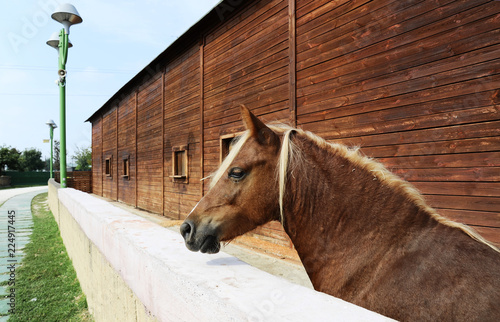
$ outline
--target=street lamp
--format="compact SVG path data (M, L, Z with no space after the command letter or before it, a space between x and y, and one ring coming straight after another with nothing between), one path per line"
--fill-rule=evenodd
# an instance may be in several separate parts
M59 43L60 41L59 36L59 32L55 31L57 32L52 33L51 37L49 39L46 43L50 46L58 51L59 51ZM68 48L74 47L73 46L70 40L68 38Z
M53 178L53 132L56 127L57 129L57 126L53 120L49 120L45 123L50 127L50 178Z
M70 27L71 25L80 23L83 21L75 7L70 4L63 4L50 16L55 20L61 23L64 27L59 33L59 38L57 41L57 36L53 37L47 41L47 45L52 47L58 49L59 61L58 73L59 77L58 83L60 91L60 188L66 188L66 122L65 103L66 97L65 93L66 77L66 67L68 48L72 46L68 38Z

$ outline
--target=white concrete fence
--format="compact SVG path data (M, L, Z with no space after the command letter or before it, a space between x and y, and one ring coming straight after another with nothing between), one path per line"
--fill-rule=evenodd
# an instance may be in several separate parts
M96 321L296 321L388 321L385 317L328 295L292 283L262 271L226 254L207 255L189 252L179 234L117 207L91 195L72 189L60 189L55 181L49 180L49 203L60 229L61 234L83 290L86 295L90 311Z

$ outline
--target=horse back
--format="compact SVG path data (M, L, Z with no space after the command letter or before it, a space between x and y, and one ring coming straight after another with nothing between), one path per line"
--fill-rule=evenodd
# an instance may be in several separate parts
M454 228L441 225L431 232L414 241L398 257L395 253L393 264L388 265L386 271L378 276L371 285L372 291L364 293L367 306L378 312L403 321L423 321L428 320L451 321L500 321L500 253L483 243L476 241L462 231Z

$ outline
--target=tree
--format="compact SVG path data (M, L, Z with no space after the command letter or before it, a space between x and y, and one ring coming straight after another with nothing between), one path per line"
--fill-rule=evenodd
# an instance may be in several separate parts
M44 163L42 159L42 152L34 148L30 148L32 149L25 149L22 154L20 158L20 168L18 168L22 171L34 171L43 170L44 166Z
M44 162L44 166L43 170L46 171L50 171L50 157L46 158L43 162Z
M71 158L77 163L76 170L87 171L91 169L92 159L92 152L90 147L85 148L83 147L78 147L77 145L75 155Z
M6 167L11 170L15 170L19 169L20 165L20 157L21 153L14 148L5 146L1 146L3 147L0 147L0 176L2 173L2 171L4 171Z

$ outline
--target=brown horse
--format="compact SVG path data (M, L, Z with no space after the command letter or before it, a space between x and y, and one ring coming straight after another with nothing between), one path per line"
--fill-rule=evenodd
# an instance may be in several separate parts
M247 129L211 180L211 189L192 211L180 229L189 250L216 254L220 249L220 242L226 242L272 220L280 220L291 239L316 290L326 293L399 320L431 321L500 321L500 251L466 226L451 221L437 214L411 185L395 176L378 163L343 145L329 143L308 132L297 129L266 126L242 106L242 117Z

